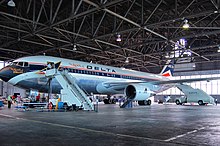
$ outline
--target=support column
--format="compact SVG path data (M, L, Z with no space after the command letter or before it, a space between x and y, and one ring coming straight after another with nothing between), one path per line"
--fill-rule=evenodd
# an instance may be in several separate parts
M1 93L0 93L2 97L3 95L3 81L1 81Z
M3 93L4 87L4 83L5 82L1 81L1 93L0 93L2 97L4 93L4 91ZM3 62L3 67L5 67L5 62Z
M52 83L52 78L48 78L49 82L48 80L49 84L49 88L48 95L47 99L46 99L49 104L49 99L51 99L52 93L52 86L51 81Z

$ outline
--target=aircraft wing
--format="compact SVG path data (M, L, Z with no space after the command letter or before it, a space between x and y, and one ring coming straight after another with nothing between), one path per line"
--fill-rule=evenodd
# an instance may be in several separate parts
M208 82L212 80L216 80L220 79L220 77L213 77L209 78L198 78L184 79L179 79L175 80L177 79L173 80L164 81L160 81L150 82L155 85L166 84L172 84L181 83L179 84L184 83L188 83L202 81L207 81Z
M132 84L147 83L156 85L169 84L175 84L188 83L202 81L206 81L208 82L212 80L216 80L220 79L220 77L213 77L209 78L199 78L183 79L172 80L160 81L152 81L148 82L142 81L126 81L128 82L122 81L106 82L105 82L102 84L106 87L110 87L112 88L116 87L116 88L120 86L120 87L124 87L130 84Z

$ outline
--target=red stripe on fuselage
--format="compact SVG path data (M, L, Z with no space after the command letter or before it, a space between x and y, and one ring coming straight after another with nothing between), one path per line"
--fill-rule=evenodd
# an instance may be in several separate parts
M93 70L85 68L80 67L80 68L75 67L71 66L64 66L60 65L60 67L73 69L84 70L91 71L99 73L102 73L115 74L123 76L128 76L140 78L145 79L159 81L161 81L161 79L157 78L148 78L141 76L136 76L128 74L120 74L116 72L109 72L98 70ZM47 65L43 63L33 62L28 63L31 65L31 64L36 65ZM164 76L167 77L171 75L169 75L168 76ZM163 77L164 75L165 74L162 75ZM121 78L124 79L126 78ZM170 73L166 73L168 74Z
M45 72L39 71L41 72L37 72L37 74L45 74Z

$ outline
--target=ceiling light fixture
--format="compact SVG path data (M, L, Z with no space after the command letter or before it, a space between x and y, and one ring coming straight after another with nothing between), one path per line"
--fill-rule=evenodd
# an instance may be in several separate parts
M7 4L9 5L7 6L14 7L16 6L13 0L9 0Z
M76 51L77 49L75 43L73 46L73 51Z
M129 60L127 56L125 62L125 63L129 63Z
M190 27L188 23L188 20L186 19L185 18L184 23L182 27L185 29L188 29Z
M166 52L165 57L165 58L169 58L170 57L168 52L167 54Z
M219 44L217 52L220 53L220 46Z
M121 41L121 36L122 35L118 34L117 35L116 41L119 42Z

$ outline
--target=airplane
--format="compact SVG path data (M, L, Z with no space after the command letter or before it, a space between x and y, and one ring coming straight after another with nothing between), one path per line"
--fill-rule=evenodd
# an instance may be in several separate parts
M186 79L180 80L172 80L169 78L173 76L174 66L172 63L170 63L164 67L160 74L155 74L142 72L128 69L120 68L97 64L91 63L68 59L56 57L48 56L29 56L16 59L12 63L5 67L0 70L0 78L4 81L16 86L26 89L34 89L44 93L48 92L49 88L48 84L48 79L45 75L43 71L46 67L47 69L48 62L54 62L56 66L60 62L56 67L60 71L66 71L76 79L76 84L81 88L88 93L113 95L114 94L123 94L129 99L138 101L139 105L150 105L151 101L147 99L153 96L160 92L164 91L174 86L178 83L191 82L195 81L210 80L217 79L215 78ZM51 82L52 86L52 93L60 93L62 88L54 77ZM111 98L108 98L109 103Z

